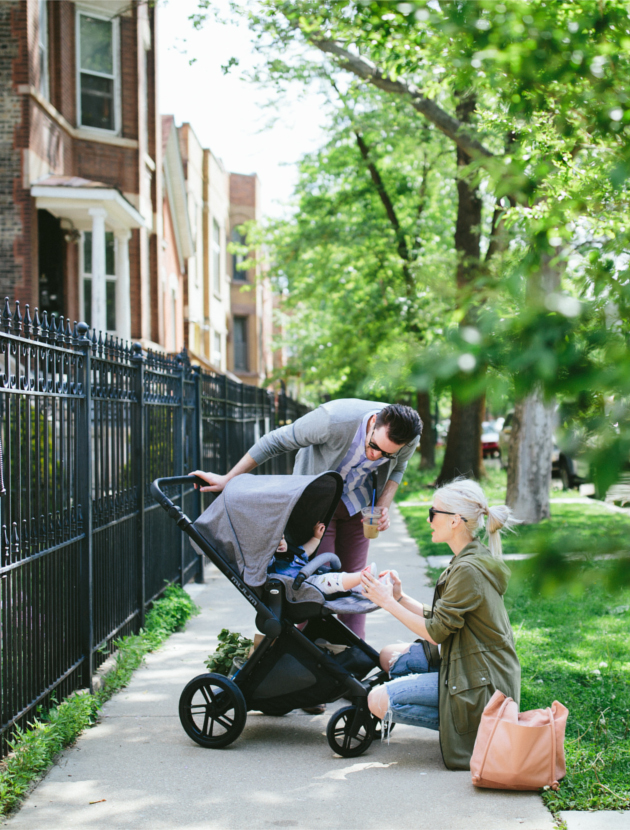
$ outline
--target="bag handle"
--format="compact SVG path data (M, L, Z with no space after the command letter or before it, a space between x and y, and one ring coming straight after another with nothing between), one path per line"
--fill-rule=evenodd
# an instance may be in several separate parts
M498 713L493 727L487 743L480 767L479 777L482 778L488 752L498 725L505 710L509 702L513 700L511 697L506 697Z
M556 767L556 755L557 749L556 738L555 721L552 708L548 708L552 737L551 769L550 788L557 792L559 784L555 777Z

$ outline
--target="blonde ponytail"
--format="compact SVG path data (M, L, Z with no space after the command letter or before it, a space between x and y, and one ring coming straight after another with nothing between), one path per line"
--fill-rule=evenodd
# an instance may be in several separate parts
M466 520L467 526L474 536L484 529L486 515L487 517L488 547L493 557L498 559L502 559L501 531L506 530L512 530L515 524L520 523L513 516L512 512L506 504L489 506L484 492L477 482L462 477L455 480L437 490L434 495L450 511L459 515Z

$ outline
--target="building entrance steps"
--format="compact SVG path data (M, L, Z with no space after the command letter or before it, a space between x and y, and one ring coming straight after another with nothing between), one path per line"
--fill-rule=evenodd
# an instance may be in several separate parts
M314 830L416 830L419 826L443 830L553 830L556 824L538 794L477 790L472 786L469 773L446 771L440 755L438 732L398 724L388 744L375 741L365 755L350 760L333 756L325 738L326 724L337 703L323 715L313 716L297 711L277 719L250 712L242 736L226 750L205 750L190 741L180 726L177 710L179 695L189 679L205 671L203 661L216 646L218 632L225 627L251 637L255 632L252 607L213 569L206 584L189 587L202 612L182 633L174 634L134 675L128 687L106 704L101 722L83 734L74 747L64 751L54 767L26 801L20 812L6 822L8 830L124 830L234 830L282 827ZM391 528L371 545L370 558L379 568L392 567L399 571L406 592L424 602L431 602L432 588L426 582L424 560L420 557L399 513L394 507ZM367 616L367 640L376 647L415 639L396 619L382 611Z

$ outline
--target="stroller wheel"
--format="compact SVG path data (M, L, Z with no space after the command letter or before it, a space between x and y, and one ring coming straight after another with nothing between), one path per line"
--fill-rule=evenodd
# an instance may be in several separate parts
M207 748L223 748L232 743L241 733L246 723L247 711L245 699L240 689L232 680L217 674L206 674L198 676L189 682L181 694L179 704L179 715L181 723L188 736L201 746Z
M363 753L371 744L374 736L373 723L369 712L360 713L356 723L357 707L353 705L337 710L328 723L326 732L329 745L334 752L344 757L355 757Z

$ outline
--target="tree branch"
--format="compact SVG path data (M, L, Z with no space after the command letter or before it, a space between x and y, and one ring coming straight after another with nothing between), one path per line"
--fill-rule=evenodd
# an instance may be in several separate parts
M387 92L409 97L412 106L452 140L472 159L482 157L490 159L493 155L478 139L474 138L463 123L446 112L430 99L425 97L416 87L399 80L392 80L369 61L348 51L333 40L313 37L302 31L307 40L322 52L334 55L338 60L339 65L369 83Z
M353 130L360 150L385 210L396 236L398 253L403 262L402 267L406 287L407 299L412 300L415 287L415 282L409 266L411 258L405 237L401 227L393 204L386 189L378 169L370 157L370 150L359 131Z

